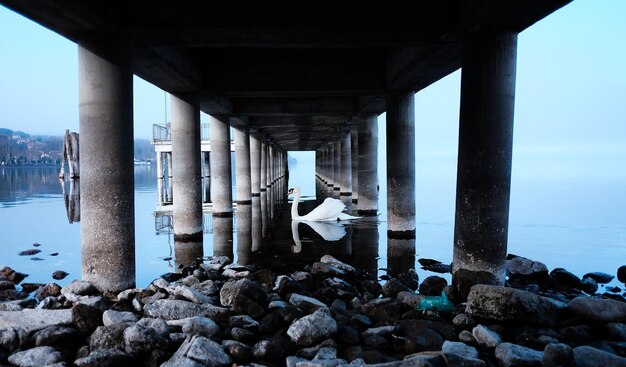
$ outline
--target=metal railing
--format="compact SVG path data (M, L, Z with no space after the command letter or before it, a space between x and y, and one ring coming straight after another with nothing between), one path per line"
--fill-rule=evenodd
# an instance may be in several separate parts
M168 124L164 125L153 124L153 137L152 142L164 142L171 141L171 126L169 122ZM201 123L201 141L210 141L209 127L209 123Z

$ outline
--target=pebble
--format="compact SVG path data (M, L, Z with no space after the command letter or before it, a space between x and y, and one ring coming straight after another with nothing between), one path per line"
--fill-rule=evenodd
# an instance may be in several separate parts
M56 280L61 280L68 276L70 274L64 271L59 270L52 273L52 278Z

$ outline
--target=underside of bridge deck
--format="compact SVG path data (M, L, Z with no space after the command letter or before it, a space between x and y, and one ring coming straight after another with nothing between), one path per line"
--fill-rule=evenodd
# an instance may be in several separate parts
M168 92L181 96L190 95L200 99L201 110L218 118L227 118L233 126L248 125L252 131L258 131L286 150L315 150L346 124L355 118L381 114L385 111L387 92L395 90L418 91L461 67L463 38L468 31L487 27L519 32L566 4L570 0L452 0L407 2L271 2L225 1L185 2L144 1L1 0L3 4L71 40L83 44L128 44L131 49L131 69L135 74Z

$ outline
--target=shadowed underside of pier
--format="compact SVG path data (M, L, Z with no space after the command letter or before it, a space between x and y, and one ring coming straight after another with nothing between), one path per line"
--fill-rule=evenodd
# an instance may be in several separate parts
M393 90L418 91L461 67L464 33L481 28L505 29L519 32L566 4L570 0L448 0L406 3L402 2L267 2L227 1L185 2L33 0L1 0L3 4L75 42L93 41L130 44L132 69L135 74L170 93L199 98L202 111L221 119L228 119L233 126L248 125L252 131L258 131L286 150L314 150L358 117L381 114L386 110L386 95Z

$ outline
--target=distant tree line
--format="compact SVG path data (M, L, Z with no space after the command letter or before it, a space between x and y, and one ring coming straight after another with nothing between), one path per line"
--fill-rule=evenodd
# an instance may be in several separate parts
M0 128L0 165L54 165L61 164L64 140L64 136L31 135L21 131L15 131L5 128ZM144 160L154 160L155 155L154 148L147 139L135 139L134 144L134 153L135 159Z

